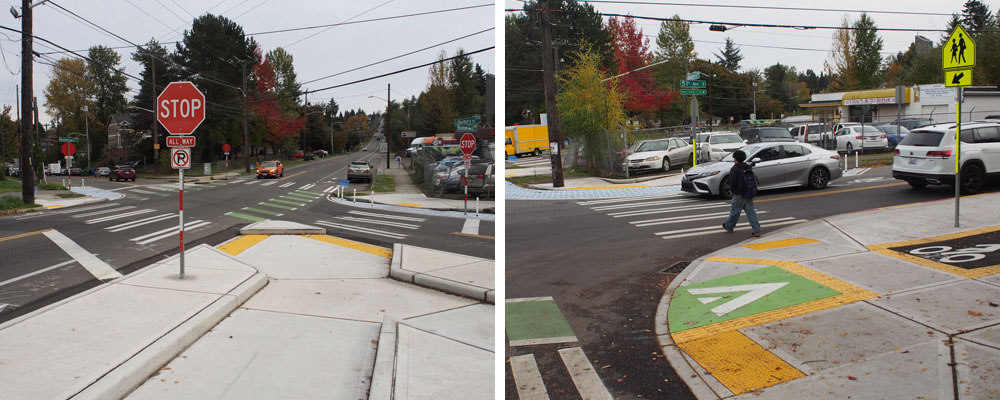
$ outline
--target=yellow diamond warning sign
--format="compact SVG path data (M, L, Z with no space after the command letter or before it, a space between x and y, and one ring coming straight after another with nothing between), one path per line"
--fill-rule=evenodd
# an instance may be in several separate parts
M963 87L972 85L972 81L973 69L962 69L960 70L951 70L945 71L945 83L946 87Z
M943 57L942 67L946 70L962 68L973 68L976 64L976 45L971 36L959 25L957 25L943 47L942 53Z

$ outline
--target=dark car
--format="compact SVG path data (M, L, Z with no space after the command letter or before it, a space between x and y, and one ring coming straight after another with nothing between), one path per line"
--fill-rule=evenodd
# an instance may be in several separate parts
M68 174L71 176L82 176L82 169L78 168L71 168L68 170Z
M348 167L348 181L363 180L369 183L373 181L373 167L368 161L352 161Z
M903 139L909 134L909 130L905 127L901 125L896 125L891 123L889 124L881 124L874 126L878 129L885 133L887 137L889 144L889 149L894 149L902 139ZM898 129L898 138L897 135L897 127Z
M495 187L494 164L490 163L483 163L481 164L473 164L468 171L468 190L470 194L479 194L491 196L495 193ZM464 177L466 170L459 173L461 177Z
M136 179L136 175L135 170L131 167L123 165L118 166L114 167L109 175L109 181L126 181L130 180L134 182Z
M921 127L932 125L936 125L938 123L932 119L926 118L904 118L899 120L899 125L911 130Z
M748 128L743 128L740 132L740 136L747 144L751 144L765 142L796 142L787 128L779 127L750 127Z

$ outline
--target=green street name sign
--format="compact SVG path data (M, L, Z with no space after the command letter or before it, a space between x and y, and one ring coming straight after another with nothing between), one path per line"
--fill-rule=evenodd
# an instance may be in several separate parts
M706 88L706 82L702 80L684 80L680 81L681 88Z
M707 90L705 89L682 89L681 92L682 95L707 95Z
M60 137L59 140L59 142L67 142L78 143L79 139L78 138L66 137Z
M686 79L691 80L695 80L700 79L700 72L696 71L697 72L692 72L687 74L686 77Z
M481 122L481 119L479 115L475 115L475 116L457 119L454 122L457 131L464 132L471 132L476 131Z

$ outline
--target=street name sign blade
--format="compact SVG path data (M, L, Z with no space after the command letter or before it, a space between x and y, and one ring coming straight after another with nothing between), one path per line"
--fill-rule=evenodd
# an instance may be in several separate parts
M684 95L707 95L707 90L705 89L681 89L681 94Z
M973 39L960 25L957 25L942 47L942 68L946 70L964 68L973 68L976 64L976 45Z
M706 81L700 80L682 80L679 85L683 88L703 88L707 87L706 85Z
M476 115L471 117L456 119L454 122L457 131L462 132L471 132L476 130L481 123L481 119L479 115Z
M192 82L180 81L182 82L170 82L157 98L157 109L156 113L157 121L172 135L190 135L205 119L205 97Z
M696 80L700 79L700 72L695 71L697 72L692 72L687 74L686 77L687 80Z
M962 69L960 70L945 70L945 87L963 87L972 85L973 69Z
M171 163L171 167L175 169L190 169L191 161L191 152L190 148L179 148L172 148L170 158Z
M473 134L467 133L461 137L460 142L460 147L464 155L470 155L476 148L476 140Z
M67 142L74 143L78 143L79 139L78 138L68 137L60 137L58 141L62 143Z
M166 145L171 148L178 147L195 147L196 143L196 139L195 136L186 135L184 136L170 136L166 137Z
M65 156L71 156L76 153L76 148L75 144L68 142L61 144L60 150L61 148L61 153Z

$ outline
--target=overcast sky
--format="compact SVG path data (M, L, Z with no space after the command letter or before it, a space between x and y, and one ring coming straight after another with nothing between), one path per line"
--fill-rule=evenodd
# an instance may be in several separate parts
M170 50L174 49L172 42L180 39L194 17L209 13L224 16L240 24L247 34L274 30L370 19L486 4L488 0L378 0L372 1L268 0L57 0L57 4L134 43L142 44L155 37ZM252 35L265 52L280 46L292 54L299 82L305 82L471 34L494 26L495 8L491 6L414 17L284 33ZM385 100L367 97L373 95L385 99L387 83L392 85L392 98L397 101L420 93L427 85L428 68L415 70L358 84L308 95L311 103L324 102L334 97L342 110L361 108L369 112L384 110ZM90 47L98 44L111 47L129 45L73 18L49 3L34 7L34 34L83 54ZM469 52L494 45L495 31L490 31L385 63L304 85L305 89L317 89L378 75L433 61L442 49L451 57L459 47ZM4 66L0 71L0 103L11 105L15 104L15 86L20 84L20 38L18 34L3 33L0 37ZM44 108L44 90L52 74L52 67L35 62L34 67L34 90L41 109L40 119L46 123L51 121ZM472 55L473 60L491 74L495 71L495 50ZM138 77L143 68L129 58L134 49L118 49L126 72ZM20 30L21 21L4 11L0 25ZM58 51L37 40L34 49L40 53ZM6 0L5 10L13 5L20 9L21 1ZM128 86L137 90L138 84L131 79ZM130 101L135 92L126 95Z
M707 6L692 6L592 3L598 12L669 18L676 14L683 19L721 22L813 26L839 26L845 16L855 22L861 13L837 11L802 11L712 7L707 5L726 5L836 9L842 10L895 11L948 14L944 15L921 15L870 13L879 28L905 28L935 30L946 29L950 14L961 11L964 0L914 1L888 0L872 1L842 0L833 2L770 0L737 0L719 1L697 0L677 0L672 3L703 4ZM834 31L827 29L802 30L771 28L742 27L723 32L711 32L708 24L692 24L690 30L699 58L717 60L712 53L720 53L727 36L740 45L744 58L740 67L763 69L776 63L794 66L800 73L812 68L818 75L829 56ZM936 42L940 37L940 32L897 32L879 31L884 43L883 56L906 50L916 35L921 34ZM656 49L655 38L659 31L659 21L635 20L650 42L650 49ZM505 8L522 8L521 1L505 0ZM994 0L985 2L995 14L1000 4ZM668 0L650 0L646 3L668 3Z

